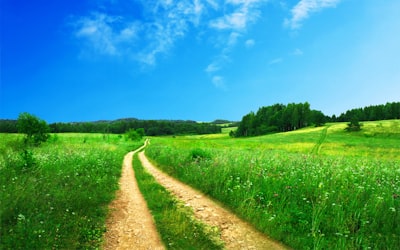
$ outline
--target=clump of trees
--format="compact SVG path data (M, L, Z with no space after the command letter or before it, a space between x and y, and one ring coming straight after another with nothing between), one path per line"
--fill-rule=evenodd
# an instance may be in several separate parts
M21 133L25 134L25 137L24 142L27 144L31 144L38 145L48 140L50 136L49 134L50 130L50 129L46 122L35 116L26 112L19 114L19 116L17 122L17 128L19 133Z
M281 132L294 130L312 125L319 126L323 125L329 118L320 111L316 110L311 110L308 102L303 103L291 103L287 105L277 104L270 106L262 107L256 112L258 113L251 112L243 117L237 130L235 136L239 137L246 136L254 136L277 132Z
M125 134L125 138L134 141L139 141L145 136L145 132L143 128L141 128L135 129L137 130L130 128Z

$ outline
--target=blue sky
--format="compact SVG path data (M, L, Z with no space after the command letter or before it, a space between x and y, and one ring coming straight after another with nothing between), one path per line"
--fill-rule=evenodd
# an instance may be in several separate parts
M201 121L211 121L215 119L239 120L247 113L272 104L308 101L313 109L320 110L328 115L339 114L349 109L400 100L400 1L396 0L162 0L105 0L55 1L1 0L1 53L0 118L15 119L20 112L30 112L49 122L88 121L134 117L141 119L187 119Z

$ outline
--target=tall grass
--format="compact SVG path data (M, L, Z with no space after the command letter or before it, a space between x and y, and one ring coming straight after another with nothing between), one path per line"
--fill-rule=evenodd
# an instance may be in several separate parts
M306 131L289 134L236 140L232 139L211 140L207 139L153 139L151 145L146 151L148 156L159 164L168 173L199 189L224 203L239 215L252 223L261 231L297 249L397 249L400 244L400 164L399 158L378 157L386 150L390 152L398 150L396 145L390 148L380 147L381 137L373 140L363 134L351 135L342 134L341 130L328 131L325 140L329 143L343 144L357 142L363 150L369 146L381 151L357 152L356 146L351 153L342 154L338 148L334 151L324 151L324 142L321 146L319 155L307 153L304 148L295 149L291 147L291 143L304 143L306 149L312 151L306 142L314 140L318 144L319 135L314 139ZM310 134L324 131L311 129ZM273 140L277 140L277 148L273 148ZM283 138L287 136L287 147ZM303 136L302 140L294 139Z
M1 134L0 157L0 200L1 204L0 209L1 226L0 231L0 249L94 249L100 246L105 226L105 217L107 213L107 205L113 198L115 192L118 188L118 180L120 176L123 156L128 150L137 146L128 143L116 136L111 136L84 134L53 135L50 141L37 148L24 148L18 135L11 135Z

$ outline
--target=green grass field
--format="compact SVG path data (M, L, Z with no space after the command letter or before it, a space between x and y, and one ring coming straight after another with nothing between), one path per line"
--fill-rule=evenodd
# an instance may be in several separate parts
M221 134L196 136L154 137L145 153L165 171L220 201L237 214L263 232L295 249L396 249L400 244L400 120L391 121L365 122L361 131L350 133L344 131L346 123L332 123L322 127L301 129L296 131L249 138L230 138L228 130ZM113 198L117 189L124 154L138 147L144 142L127 142L122 136L95 134L57 134L41 146L24 149L21 135L9 134L0 134L0 220L0 249L96 249L101 245L108 205ZM156 213L159 228L166 244L178 248L187 243L179 243L181 230L184 237L186 229L197 225L186 224L186 212L180 210L175 201L145 173L136 161L143 191L148 184L147 199L154 200L154 195L166 202L152 205L156 207L168 206ZM171 224L168 218L172 213L183 220L170 230L164 225ZM200 244L208 244L206 239L200 239ZM158 197L157 193L164 194L164 198ZM167 233L174 233L175 240Z
M32 147L24 149L21 135L9 134L0 134L0 217L1 221L0 236L0 249L94 249L100 246L105 228L105 220L107 213L107 206L114 197L115 192L118 188L118 182L121 172L121 167L124 154L142 144L142 142L133 143L127 142L123 138L116 135L86 134L66 134L52 135L51 140L38 147Z
M148 156L168 173L199 189L223 203L243 218L249 221L260 230L296 249L396 249L400 244L400 160L400 120L365 122L362 131L349 133L344 130L346 123L336 123L316 128L307 128L287 133L281 133L258 137L233 139L226 134L199 136L187 136L172 138L153 138L150 146L146 151Z

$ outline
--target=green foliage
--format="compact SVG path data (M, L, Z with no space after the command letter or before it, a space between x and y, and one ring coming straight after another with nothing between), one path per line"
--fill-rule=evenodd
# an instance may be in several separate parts
M196 162L204 161L207 160L211 160L211 154L205 150L201 148L195 148L191 150L190 155L190 160L192 160Z
M21 113L18 118L17 125L18 131L19 133L23 133L26 135L25 140L26 143L34 143L32 144L38 145L43 142L47 141L49 137L49 131L50 131L49 127L45 121L31 114L24 112L26 113Z
M355 118L361 121L372 121L383 120L396 119L400 119L400 102L387 102L389 103L378 105L373 105L362 108L359 108L348 110L332 121L339 121L341 122L350 121Z
M195 219L192 211L174 198L166 189L156 182L154 178L144 170L137 156L134 156L133 165L139 187L155 220L156 226L167 249L223 249L223 245L219 238L219 234L218 230L213 230Z
M68 132L95 133L107 133L122 134L130 129L134 129L144 136L144 134L151 136L158 135L196 134L204 134L221 133L221 126L213 123L203 123L192 121L188 121L174 120L170 121L164 120L149 120L127 119L118 119L120 120L109 121L87 122L63 123L56 123L50 124L51 132L56 133ZM0 120L0 125L2 124Z
M140 141L142 139L142 131L140 131L141 133L138 133L138 131L134 129L129 129L125 134L126 138L133 141Z
M33 155L32 151L26 149L25 148L21 154L20 154L22 158L22 164L21 168L23 169L27 169L32 168L36 165L36 161Z
M251 112L243 117L236 132L236 136L243 137L261 135L282 131L290 131L302 128L313 124L320 126L325 123L326 119L322 112L314 110L310 110L310 104L306 102L297 104L293 103L289 103L288 105L279 104L271 105L273 106L262 107L255 113Z
M353 118L350 123L348 123L346 128L345 130L349 132L356 132L361 130L362 125L363 124L359 123L358 119L354 118Z
M136 132L142 137L146 136L145 135L145 131L144 128L140 128L136 129Z
M282 241L295 249L397 249L400 241L400 226L397 222L400 216L400 146L398 142L400 135L400 121L383 121L379 123L365 123L362 133L345 133L346 124L334 124L321 128L311 128L285 133L242 139L217 138L213 139L194 137L170 138L154 138L146 151L148 157L157 162L163 170L220 201L263 232L278 240ZM191 160L193 152L200 149L213 156L201 162ZM368 133L370 137L366 137L363 133Z
M104 142L100 134L59 134L57 140L28 149L22 150L19 144L21 136L16 134L0 134L0 234L0 249L95 249L100 247L105 229L105 222L108 204L113 198L118 186L123 156L127 151L139 146L143 142L129 143L115 135L110 138L109 142ZM86 143L82 143L83 138L86 138Z

